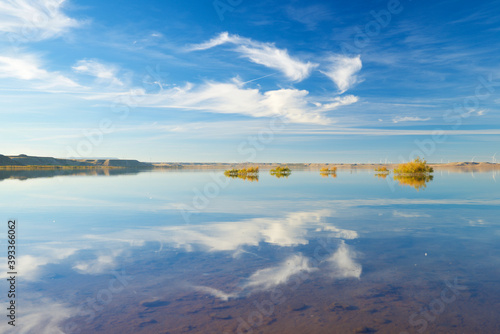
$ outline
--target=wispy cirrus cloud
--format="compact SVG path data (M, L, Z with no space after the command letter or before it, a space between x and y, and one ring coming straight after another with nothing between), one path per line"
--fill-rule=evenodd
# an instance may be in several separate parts
M357 75L357 73L361 70L362 66L362 62L360 56L352 57L348 57L340 55L333 55L328 58L329 64L325 66L325 70L321 70L321 72L328 77L337 85L340 95L346 91L359 81Z
M262 290L267 290L279 285L287 282L291 277L300 273L312 272L318 270L318 269L311 266L309 258L306 257L301 254L294 254L278 265L277 266L258 270L250 276L244 284L244 288L249 288L255 291Z
M298 7L290 6L286 8L286 13L289 18L300 23L304 24L308 30L314 30L320 22L329 21L333 19L333 14L326 5L315 4L315 5L308 6L300 8Z
M10 78L29 81L32 81L35 87L41 89L62 87L69 88L81 87L80 85L69 78L57 72L50 72L42 68L42 65L40 59L34 55L28 54L20 54L22 55L8 56L0 56L0 78Z
M139 93L141 97L139 106L146 107L195 110L214 113L231 114L240 114L253 117L281 117L292 123L325 124L332 123L332 120L325 116L326 112L334 110L339 107L355 103L357 98L351 95L333 98L323 102L319 102L310 96L308 90L290 89L283 89L263 91L253 88L246 88L239 82L222 83L218 82L207 82L203 84L197 85L189 83L182 87L176 87L164 90L157 94L148 94L143 91ZM113 100L117 99L117 94L96 94L88 99L107 100ZM131 95L127 91L124 95Z
M117 78L118 69L117 66L105 64L95 59L84 59L79 61L71 68L77 73L89 75L95 77L100 80L116 85L123 86L123 82Z
M160 92L153 94L142 88L134 88L129 82L125 84L118 75L120 71L119 67L96 59L79 59L71 68L73 72L68 75L84 80L86 75L97 79L79 96L91 100L114 101L122 96L137 96L137 106L154 108L188 110L224 114L239 114L255 118L270 117L281 117L287 122L299 124L315 124L324 125L334 123L333 119L328 117L328 113L341 107L357 103L358 97L351 95L337 95L322 97L312 96L308 90L293 88L282 88L266 90L260 88L250 88L247 84L252 81L243 82L239 79L233 79L226 82L216 81L207 81L195 84L189 82L181 86L160 87ZM287 50L280 49L271 43L263 43L227 33L223 33L207 42L191 46L189 50L203 50L227 43L236 44L235 50L251 61L280 71L291 80L300 81L308 77L313 69L319 65L308 62L303 62L289 55ZM0 57L0 77L33 81L31 88L42 89L55 88L81 88L82 86L65 75L58 72L50 72L44 69L39 58L29 54L16 57Z
M259 42L246 38L224 32L214 38L206 42L189 46L188 51L196 51L209 49L224 44L232 44L237 47L232 50L239 53L244 57L257 64L280 71L289 79L296 82L300 82L310 76L311 72L319 65L311 62L304 62L294 57L290 56L287 50L277 48L274 43L267 43Z
M397 210L393 211L393 217L410 218L415 218L426 217L430 217L430 215L426 214L419 213L415 212L408 212L398 211Z
M292 88L283 88L264 91L260 89L244 87L253 80L243 82L237 78L229 82L209 81L199 84L188 83L183 86L174 86L173 88L163 89L157 94L147 94L143 88L134 90L140 97L138 105L145 107L192 110L223 114L240 114L252 117L280 117L292 123L315 124L325 125L333 123L333 119L327 117L326 113L340 107L358 102L358 97L351 95L340 95L324 98L315 98L310 95L308 90ZM225 32L208 41L187 47L188 51L206 50L224 44L232 44L237 46L233 49L251 61L280 71L288 78L294 81L301 81L310 76L311 72L319 64L304 62L290 56L287 50L277 48L274 44L258 42ZM361 67L361 59L357 58L339 58L339 63L326 74L338 83L342 93L352 85L357 80L355 74ZM94 61L82 60L73 69L80 73L90 74L100 78L115 79L115 73L98 62ZM123 92L118 94L99 93L89 97L89 99L104 100L115 99L122 95L130 96L131 92Z
M418 122L427 121L431 119L430 117L426 118L416 117L407 116L403 117L399 116L392 119L393 123L406 122Z
M14 38L19 41L33 41L42 40L59 36L71 28L79 26L80 22L67 16L62 10L66 0L24 0L10 1L2 0L0 3L0 32L9 33L14 34Z

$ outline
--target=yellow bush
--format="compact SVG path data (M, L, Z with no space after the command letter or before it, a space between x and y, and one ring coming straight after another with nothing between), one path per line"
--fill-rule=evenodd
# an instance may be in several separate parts
M235 168L224 171L224 175L229 177L250 176L258 176L259 171L259 167L248 167L250 168L235 169Z
M320 169L320 172L323 173L336 173L337 169L337 167L333 167L329 168L328 167L324 167Z
M375 171L377 172L384 173L388 173L390 172L387 167L383 166L383 167L376 168Z
M397 168L393 170L395 174L428 174L433 172L433 168L427 165L427 162L417 157L415 160L407 163L399 164Z
M291 169L287 166L283 167L279 166L275 168L270 170L270 174L277 177L278 178L284 177L288 177L291 173Z

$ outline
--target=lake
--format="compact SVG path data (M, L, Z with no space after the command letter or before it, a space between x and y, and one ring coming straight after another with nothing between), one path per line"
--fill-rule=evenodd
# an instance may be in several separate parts
M0 326L2 333L313 333L500 333L500 185L497 172L461 172L443 169L436 170L433 180L394 180L392 176L376 176L372 170L341 169L334 175L320 175L319 171L295 171L287 178L277 178L262 170L258 179L225 178L222 170L0 171L0 202L3 225L1 243L3 260L6 264L7 221L15 218L17 223L17 243L16 328L12 330L3 314ZM7 306L8 276L2 269L1 304Z

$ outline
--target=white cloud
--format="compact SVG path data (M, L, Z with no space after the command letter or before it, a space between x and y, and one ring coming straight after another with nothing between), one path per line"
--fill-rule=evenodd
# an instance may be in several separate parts
M23 279L29 281L36 281L40 274L42 267L50 263L57 263L69 257L73 254L80 249L74 248L56 248L43 247L35 249L37 251L32 253L35 255L23 255L19 257L18 271L23 273ZM0 278L3 279L8 277L8 274L4 273L0 273Z
M465 118L472 116L482 116L486 114L487 112L486 110L482 109L479 110L475 109L469 109L469 111L460 113L464 119Z
M113 249L105 251L107 252L98 254L96 258L92 260L85 261L81 261L77 263L73 266L73 269L81 273L94 275L103 273L108 272L116 267L116 259L123 251L123 249Z
M251 276L244 280L235 291L229 293L213 288L205 286L199 286L193 287L197 290L208 294L225 301L231 298L237 298L249 295L255 292L269 290L281 284L285 284L293 277L297 275L301 275L306 278L309 273L318 271L321 268L325 268L328 275L334 279L355 278L360 278L362 271L362 267L359 263L355 262L356 254L350 247L345 244L344 240L341 240L340 247L323 263L327 266L313 267L309 258L299 254L295 254L290 256L276 266L255 271Z
M78 61L72 68L75 72L90 75L95 77L101 80L106 81L112 84L123 86L123 82L120 81L116 76L118 72L118 68L116 66L104 64L96 60L91 59L91 60L84 59Z
M257 218L235 222L213 223L198 225L174 227L164 227L144 234L140 231L125 231L121 234L106 237L107 241L132 240L145 242L157 240L174 247L190 250L200 247L211 251L235 251L244 246L256 246L263 242L280 246L292 246L309 243L306 237L308 228L314 226L334 237L352 236L355 231L336 229L331 229L332 226L322 222L325 216L330 215L329 211L322 210L311 212L298 212L292 213L282 218Z
M7 334L30 334L34 333L41 334L61 334L68 333L61 328L64 321L77 314L77 310L72 307L68 307L54 300L42 297L40 294L29 294L21 295L22 314L21 319L17 319L15 328L7 324L7 320L0 322L0 332Z
M226 32L224 32L206 42L201 43L192 45L187 49L190 51L196 51L209 49L226 43L232 42L231 39L233 36L230 38L229 34Z
M399 116L393 119L393 123L406 122L426 121L430 120L430 118L411 117L409 116L401 117Z
M312 124L326 125L334 122L325 114L340 107L358 102L358 97L352 95L321 97L317 98L309 96L309 91L292 88L282 88L270 90L262 90L258 88L248 88L247 83L252 81L242 82L238 77L226 82L207 81L199 84L187 83L182 86L171 86L167 89L159 83L160 91L154 94L147 93L144 88L138 88L116 93L109 92L99 93L84 98L96 100L115 101L124 97L134 101L134 106L143 107L190 110L223 114L241 114L247 116L259 118L264 117L281 117L285 123ZM234 45L233 50L255 63L279 70L292 80L300 81L308 77L312 71L317 65L309 62L305 63L290 56L286 50L278 49L273 43L263 43L227 33L222 33L209 41L189 47L189 51L210 49L216 46L228 43ZM123 85L116 77L118 71L116 67L103 64L96 60L79 60L72 69L78 73L91 75L101 80L105 80Z
M356 278L360 278L362 271L362 266L354 261L356 257L356 253L347 246L343 240L342 241L338 249L327 261L329 263L331 272L333 277L338 278L347 278L351 277Z
M156 94L146 94L142 89L133 93L138 97L134 99L138 106L147 107L198 110L206 112L229 114L241 114L253 117L282 117L287 121L293 123L328 124L333 121L325 116L324 113L345 105L357 102L357 97L351 96L337 97L331 102L323 104L310 99L308 90L288 89L269 90L264 92L253 88L244 88L242 84L232 83L209 82L196 86L189 83L182 87L177 87L163 90ZM88 98L103 100L115 100L121 95L103 94L98 94ZM131 92L121 94L130 96Z
M236 292L231 293L227 293L221 290L214 288L206 286L194 286L194 289L198 291L203 292L212 296L220 299L224 301L228 301L231 298L235 298L239 297L240 294Z
M333 18L333 14L326 5L314 4L316 5L312 5L300 8L297 7L289 6L286 10L287 15L292 19L303 24L310 30L314 30L320 22L327 21L331 21Z
M340 238L349 240L358 238L358 234L356 231L350 230L340 229L332 225L328 225L324 227L324 231L334 232L330 234L329 232L330 236L335 236L336 238Z
M243 282L236 291L227 293L218 289L205 286L195 286L194 289L208 294L225 301L231 298L237 298L249 295L257 291L263 291L271 289L276 286L287 283L293 276L313 272L319 270L310 265L310 260L301 254L294 254L286 259L276 266L258 270Z
M429 215L425 214L418 213L414 212L413 213L409 212L403 212L395 210L394 212L393 210L393 215L394 217L411 218L426 217L430 217Z
M38 67L38 61L35 57L31 56L17 57L10 57L0 56L0 77L5 78L14 78L18 79L27 80L39 79L47 76L48 72Z
M265 43L254 41L250 39L241 37L237 35L231 35L225 32L208 41L200 44L194 45L188 48L190 51L203 50L209 49L220 45L228 43L236 45L234 51L240 53L243 57L247 58L252 62L280 71L288 78L293 81L299 82L310 76L312 70L319 65L309 62L304 62L289 55L287 49L279 49L272 43Z
M68 78L58 72L50 72L42 68L39 59L33 55L25 54L12 56L0 56L0 78L11 78L30 81L33 81L36 87L44 89L58 87L71 88L80 87L80 85Z
M20 261L25 279L31 281L37 280L46 265L57 263L68 263L71 268L79 273L93 275L107 272L115 268L118 259L128 247L141 247L150 242L156 242L166 247L180 249L186 251L224 251L239 254L248 246L257 246L263 242L276 246L285 247L309 244L309 233L319 234L335 239L355 239L359 235L354 231L337 228L324 221L325 217L332 214L328 209L309 212L297 212L291 213L284 217L270 218L257 218L232 222L216 222L199 225L166 226L147 229L128 229L109 234L81 236L81 240L68 243L50 243L32 247L32 252L23 256ZM94 255L92 259L74 260L70 257L83 250L87 250ZM271 277L264 272L253 277L248 284L256 287L262 285L259 280L263 277ZM7 277L5 273L0 274L1 279ZM272 273L284 272L277 270Z
M71 28L79 26L79 22L65 15L62 10L65 0L20 0L12 1L0 0L0 32L11 33L10 40L24 42L41 40L56 37L62 34Z
M356 96L350 95L347 95L343 96L339 96L334 98L332 102L324 104L317 104L317 106L322 107L323 110L333 110L341 106L345 105L349 105L357 102L358 101L358 97Z
M167 246L185 250L226 251L236 252L247 246L258 246L261 242L283 247L305 245L309 243L307 236L309 229L315 229L315 233L322 233L332 238L354 239L358 237L355 231L337 228L323 221L325 217L331 214L327 209L309 212L295 212L280 218L257 218L233 222L217 222L200 225L172 226L161 227L148 230L139 230L131 229L107 235L99 235L87 236L88 240L99 243L103 242L107 244L124 243L139 245L154 241L159 242ZM116 249L121 248L116 245Z
M474 220L469 219L468 222L469 225L474 226L481 226L490 225L489 223L482 219L472 219Z
M326 68L326 70L321 70L321 74L322 73L331 79L337 86L341 94L346 91L358 82L358 78L355 74L360 71L362 67L361 59L359 55L355 57L349 57L338 55L333 55L329 59L330 64Z
M300 273L309 273L318 269L311 267L309 259L301 255L292 255L277 266L259 270L250 276L247 281L243 286L246 289L250 288L255 291L262 290L268 290L278 285L286 283L291 277Z

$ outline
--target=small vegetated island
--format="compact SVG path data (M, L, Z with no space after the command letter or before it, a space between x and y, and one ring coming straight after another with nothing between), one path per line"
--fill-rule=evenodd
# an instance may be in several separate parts
M383 166L382 167L376 168L375 171L375 175L376 177L385 179L390 173L390 171L387 167Z
M426 187L426 183L433 180L433 175L431 175L434 171L432 167L428 166L426 160L423 160L418 157L415 160L407 163L400 164L394 171L394 180L398 181L400 185L407 185L413 187L418 190Z
M290 176L292 171L291 170L288 166L283 167L279 166L275 168L270 170L270 174L278 178L284 178L282 177L288 178L288 176Z
M327 177L332 176L330 177L336 178L337 176L336 171L337 173L337 167L333 167L329 168L328 167L324 167L320 169L320 175L323 177Z
M259 178L259 167L248 167L250 168L234 169L227 170L223 173L226 177L243 179L243 180L247 180L252 182L254 181L258 182Z

